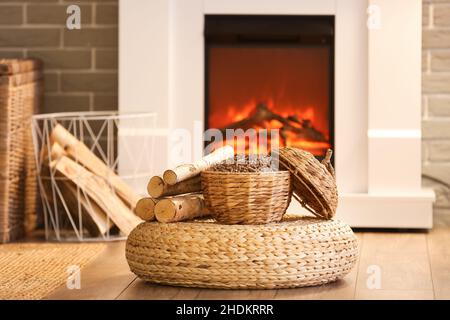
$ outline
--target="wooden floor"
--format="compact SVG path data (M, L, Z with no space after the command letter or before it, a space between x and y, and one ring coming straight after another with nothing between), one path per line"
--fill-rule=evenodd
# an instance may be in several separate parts
M103 253L92 263L81 271L81 290L69 290L63 286L50 295L47 299L219 299L223 300L228 299L450 299L450 227L437 227L431 232L357 232L360 245L360 258L354 270L342 280L324 286L294 289L268 290L227 290L197 289L152 285L138 279L130 272L124 256L124 242L110 243ZM373 280L376 270L380 271L380 289L369 289L376 284Z

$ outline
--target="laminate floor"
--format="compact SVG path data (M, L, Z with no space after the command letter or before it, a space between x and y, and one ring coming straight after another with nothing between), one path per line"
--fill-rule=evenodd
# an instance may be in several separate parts
M351 273L341 280L322 286L293 289L267 290L228 290L198 289L155 285L144 282L131 273L125 259L125 242L111 242L98 258L81 271L81 289L68 290L64 285L52 293L47 299L218 299L222 300L233 299L450 299L450 227L436 227L431 232L412 232L356 232L360 245L360 254L358 263Z

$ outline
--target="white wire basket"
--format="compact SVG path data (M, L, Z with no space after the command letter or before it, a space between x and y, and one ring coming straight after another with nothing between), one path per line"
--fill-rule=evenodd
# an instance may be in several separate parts
M112 176L125 184L137 197L142 196L146 189L146 185L153 172L155 137L153 133L156 126L156 114L152 113L128 114L120 114L112 111L108 112L56 113L35 115L32 119L32 129L39 190L42 206L42 222L45 227L45 236L48 241L106 241L123 239L125 235L117 226L108 214L101 213L102 206L78 182L85 177L77 176L69 178L59 173L55 168L55 164L60 158L54 155L53 148L55 142L52 134L55 127L60 125L89 149L89 154L93 154L106 165L105 169L111 172L111 176L105 175L86 167L79 155L73 153L66 157L81 167L88 169L89 175L101 180L103 186L101 193L119 200L120 196L114 186ZM132 203L122 202L129 211L133 210ZM59 150L65 155L65 150L63 145Z

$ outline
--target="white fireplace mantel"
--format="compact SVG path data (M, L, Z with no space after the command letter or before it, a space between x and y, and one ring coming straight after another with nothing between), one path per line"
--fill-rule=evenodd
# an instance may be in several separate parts
M271 0L120 0L119 15L119 108L121 112L152 111L158 113L158 148L165 151L156 165L157 174L175 160L168 158L168 134L175 128L185 128L192 131L199 124L203 124L204 108L204 43L203 32L204 14L335 15L335 163L340 196L337 216L355 227L431 228L434 193L421 187L421 0ZM379 28L367 28L368 6L377 9ZM194 142L193 151L196 158L201 156L201 140ZM289 211L300 211L299 204L294 201Z

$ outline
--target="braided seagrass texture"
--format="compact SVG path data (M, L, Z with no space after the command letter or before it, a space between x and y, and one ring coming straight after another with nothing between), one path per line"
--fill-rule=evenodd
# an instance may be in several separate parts
M0 188L0 243L9 242L20 238L28 231L34 229L36 222L37 177L31 131L31 117L39 107L42 90L42 65L39 61L31 59L0 59Z
M205 171L201 173L203 195L207 206L215 215L215 219L219 222L225 224L262 224L280 221L288 206L291 198L290 175L288 171L266 172L227 172Z
M355 264L358 253L357 239L349 226L339 221L331 220L322 220L312 217L285 217L282 222L263 225L222 225L209 220L166 224L154 222L142 223L133 230L128 238L126 248L126 257L131 270L140 278L153 283L194 287L238 289L265 289L288 288L318 285L334 281L348 274Z
M280 169L287 170L291 172L292 185L294 196L301 204L315 215L322 218L330 219L335 215L338 202L338 193L333 169L329 161L331 154L331 150L327 153L327 157L323 163L320 162L310 153L301 149L286 147L278 149L279 157Z

